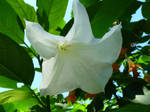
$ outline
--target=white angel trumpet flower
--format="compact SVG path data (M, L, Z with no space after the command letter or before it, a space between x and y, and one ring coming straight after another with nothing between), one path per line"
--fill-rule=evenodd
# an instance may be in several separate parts
M42 67L43 78L41 83L40 88L41 95L54 95L73 90L79 88L89 93L94 94L104 91L104 88L110 77L112 73L112 66L113 62L117 59L120 52L121 46L122 44L121 25L117 25L112 28L108 33L106 33L102 39L95 39L92 32L88 15L85 8L78 0L73 0L74 23L71 29L65 37L61 36L57 36L44 31L42 27L37 23L30 22L26 21L26 30L27 36L31 44L38 54L43 57L44 61Z
M136 95L135 99L133 100L132 101L132 102L137 103L145 104L146 105L150 105L150 90L148 90L145 86L143 89L144 95Z

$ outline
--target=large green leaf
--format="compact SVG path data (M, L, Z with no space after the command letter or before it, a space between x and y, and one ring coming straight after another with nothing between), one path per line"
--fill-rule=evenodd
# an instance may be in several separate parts
M12 90L1 93L0 94L0 105L2 105L5 111L8 112L15 112L13 111L18 110L20 112L20 111L23 112L21 111L25 112L24 111L28 112L32 106L37 105L39 104L38 100L34 97L33 96L32 92L27 88L25 87L20 88L15 90Z
M5 111L3 107L3 106L0 105L0 108L1 112L5 112Z
M37 0L37 4L38 8L37 12L39 21L46 30L50 32L53 32L59 25L60 24L63 22L63 19L66 11L68 0Z
M13 104L16 109L24 111L23 110L25 111L29 109L33 106L38 104L40 103L36 100L38 99L32 98L28 98L30 99L26 99L21 101L14 102Z
M19 82L24 82L26 84L30 85L32 82L34 75L34 71L33 64L31 59L26 52L22 47L18 45L13 41L11 39L4 35L0 34L0 75L7 77L13 80L15 80Z
M37 17L36 19L36 13L33 7L27 4L22 0L6 0L14 10L17 14L17 16L18 14L21 20L25 19L31 21L36 21Z
M142 13L144 17L150 20L150 13L149 15L150 11L150 0L149 2L145 2L143 5L142 9Z
M37 99L28 97L23 100L13 101L15 102L3 104L4 109L6 112L10 112L8 111L13 112L15 112L13 111L17 109L19 112L21 111L22 112L30 112L30 110L29 109L33 106L38 104L38 103Z
M17 87L17 81L9 79L10 78L5 77L0 75L0 87L7 88L11 88L16 89Z
M17 101L25 100L26 99L33 98L32 94L30 90L24 87L22 88L20 88L15 90L11 90L0 93L0 105L10 103Z
M133 5L136 5L136 0L103 0L103 1L97 12L95 16L91 22L92 29L94 34L97 38L100 37L101 37L108 31L109 27L111 27L114 21L118 20L121 17L128 11L132 11L128 9L132 9Z
M80 0L81 3L84 4L85 7L88 7L94 4L100 0Z
M18 23L19 21L19 19L17 15L8 3L4 0L0 0L0 33L2 33L8 36L15 41L19 43L23 43L24 34L22 29L21 28Z
M38 104L38 100L34 97L33 97L32 93L28 88L24 87L23 88L15 89L17 90L12 90L1 93L0 94L0 105L2 105L3 106L5 111L8 112L14 112L15 109L16 111L16 109L20 111L29 111L29 108L33 106Z
M6 104L2 105L2 106L4 110L4 112L15 112L16 110L14 106L12 105L14 104L9 103L11 104Z
M114 112L149 112L150 111L150 107L146 105L138 104L129 104L117 110L111 111Z

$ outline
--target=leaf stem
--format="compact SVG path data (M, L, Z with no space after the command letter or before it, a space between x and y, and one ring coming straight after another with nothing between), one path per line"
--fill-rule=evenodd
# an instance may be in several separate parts
M43 107L46 108L46 106L39 98L34 91L35 90L33 90L28 86L27 86L29 90L33 93L34 96Z
M38 57L38 55L32 51L28 45L23 41L24 44L30 51L35 57Z

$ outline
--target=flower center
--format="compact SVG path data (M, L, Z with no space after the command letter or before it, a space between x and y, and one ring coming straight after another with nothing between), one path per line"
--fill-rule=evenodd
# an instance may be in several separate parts
M66 51L67 49L70 45L65 41L58 43L58 47L59 51Z

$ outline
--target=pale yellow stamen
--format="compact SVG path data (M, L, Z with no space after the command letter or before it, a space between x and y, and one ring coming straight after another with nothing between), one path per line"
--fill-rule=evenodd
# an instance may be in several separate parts
M58 47L59 51L66 51L67 49L70 45L65 41L58 43Z

